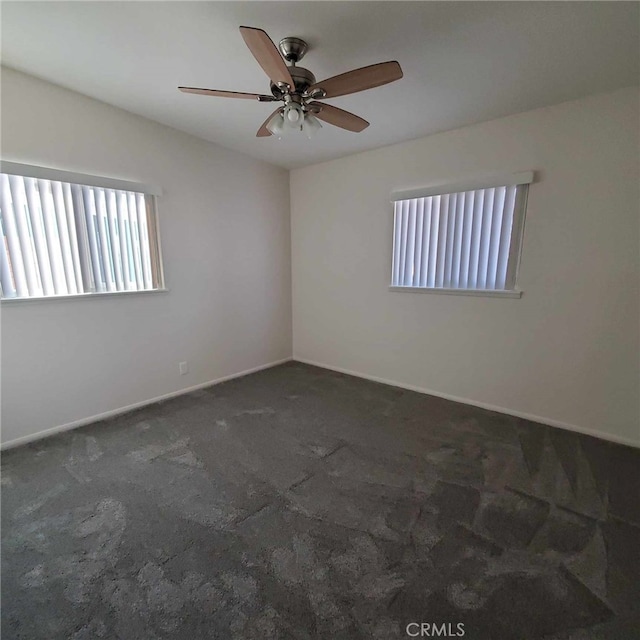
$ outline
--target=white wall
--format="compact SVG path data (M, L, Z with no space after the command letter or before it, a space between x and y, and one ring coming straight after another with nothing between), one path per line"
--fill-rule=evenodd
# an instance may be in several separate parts
M640 443L639 388L639 231L638 90L631 88L517 115L293 171L291 182L294 357L455 397L628 442ZM389 292L392 220L390 190L453 181L485 173L527 170L539 171L539 182L530 189L519 284L524 293L521 300Z
M8 442L291 356L291 241L293 249L294 357L452 396L627 441L640 443L639 288L638 90L628 89L514 116L293 171L291 175L292 239L289 234L289 197L287 172L22 74L2 70L2 159L161 185L165 190L158 207L168 293L110 298L1 304L3 442ZM531 187L519 284L526 294L520 300L387 292L391 253L391 190L465 178L482 172L537 170L541 180ZM190 374L178 377L177 362L188 360Z
M165 191L158 203L165 274L169 293L56 301L2 303L2 394L3 439L4 443L291 356L290 230L288 172L17 72L2 69L2 159L160 185ZM178 361L188 361L190 373L178 376Z

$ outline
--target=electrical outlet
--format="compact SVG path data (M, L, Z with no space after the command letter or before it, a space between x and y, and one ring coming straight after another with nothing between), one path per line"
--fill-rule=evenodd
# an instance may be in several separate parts
M184 375L188 373L188 364L185 360L185 362L180 362L179 365L179 373L180 375Z

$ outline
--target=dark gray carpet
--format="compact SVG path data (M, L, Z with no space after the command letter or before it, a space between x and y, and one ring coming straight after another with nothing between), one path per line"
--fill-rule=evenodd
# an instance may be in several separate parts
M2 639L30 639L312 639L407 638L408 623L428 623L455 634L463 629L470 640L588 639L640 638L640 452L510 417L295 363L290 363L2 454Z

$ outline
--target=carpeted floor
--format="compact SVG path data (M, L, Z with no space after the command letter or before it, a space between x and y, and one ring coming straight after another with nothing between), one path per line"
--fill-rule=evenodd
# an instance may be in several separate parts
M47 639L323 639L443 637L502 640L543 638L568 640L640 638L640 452L549 427L292 362L2 454L2 639Z

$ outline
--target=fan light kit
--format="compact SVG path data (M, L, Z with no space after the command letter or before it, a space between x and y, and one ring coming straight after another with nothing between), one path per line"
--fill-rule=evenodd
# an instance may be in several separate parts
M266 125L267 130L274 136L279 139L287 134L302 131L309 139L313 137L322 126L317 117L313 114L311 110L304 111L300 105L292 102L271 116Z
M265 121L256 133L257 137L274 136L278 138L300 131L310 138L322 128L320 121L354 132L360 132L370 125L367 121L349 112L319 101L328 98L343 96L390 83L403 77L403 72L398 62L393 61L376 64L354 70L317 82L314 75L308 69L296 66L308 50L308 44L300 38L290 37L281 39L278 50L264 30L251 27L240 27L241 34L250 51L270 79L270 94L257 94L186 87L179 87L179 91L203 95L256 100L260 102L284 102Z

